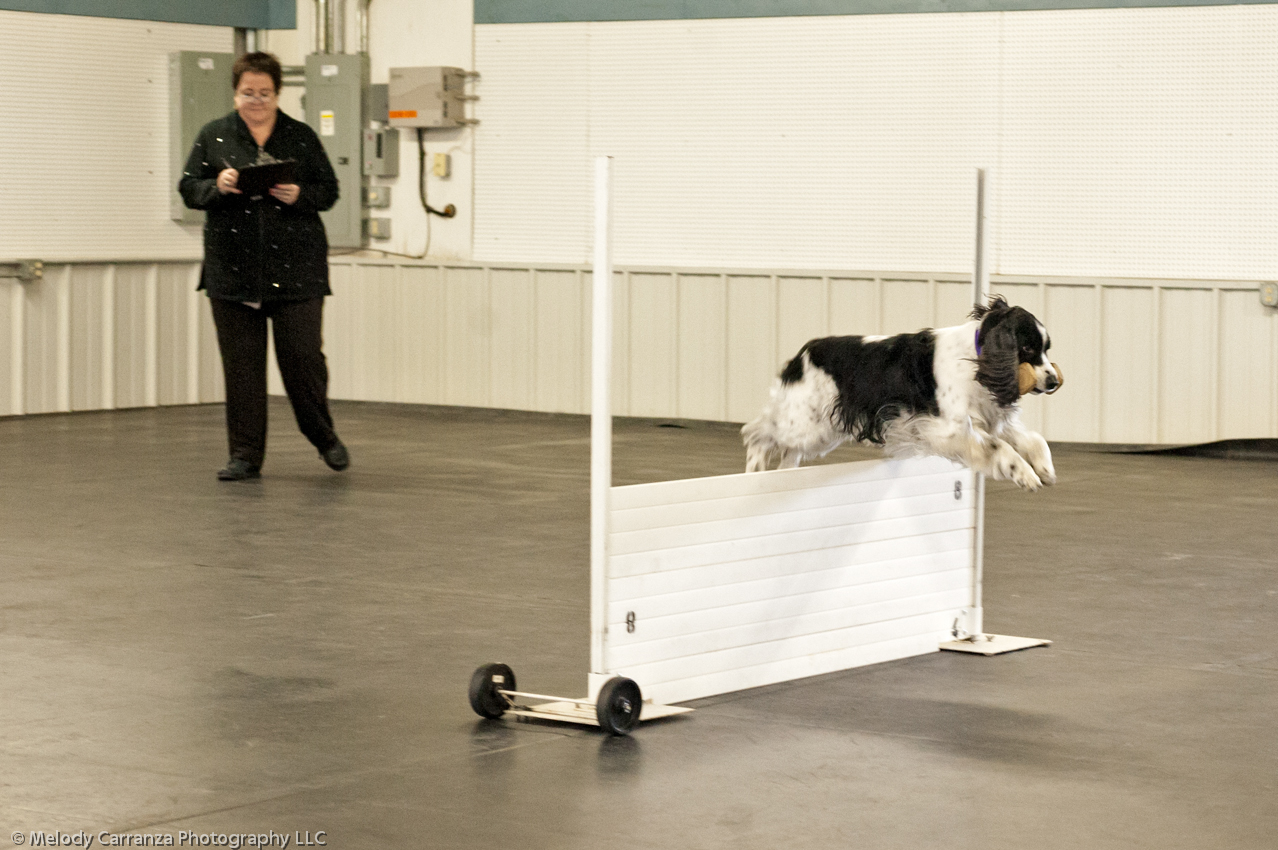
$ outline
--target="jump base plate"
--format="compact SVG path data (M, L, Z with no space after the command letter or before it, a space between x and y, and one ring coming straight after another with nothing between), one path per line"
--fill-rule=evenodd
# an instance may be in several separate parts
M560 701L509 709L505 714L592 726L599 726L595 707L589 703L570 701ZM640 715L641 722L693 712L691 708L655 704L645 702Z
M983 634L971 639L950 641L941 643L938 649L950 651L962 652L992 656L1034 647L1051 645L1051 640L988 634Z

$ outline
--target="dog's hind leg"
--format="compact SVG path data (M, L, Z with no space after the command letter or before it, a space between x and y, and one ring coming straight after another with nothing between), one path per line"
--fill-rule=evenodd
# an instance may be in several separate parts
M823 456L848 438L834 423L833 410L838 398L838 391L828 374L810 365L804 353L801 377L788 383L781 379L774 382L769 400L761 414L743 427L741 432L747 453L747 472L761 471L767 468L769 457L775 454L781 456L780 468L794 468L805 458Z
M770 453L766 448L756 445L747 447L747 456L746 473L766 471L768 467L768 461Z
M777 447L766 414L759 417L742 427L742 434L747 456L746 472L758 472L767 470L769 457Z
M799 467L804 458L804 454L801 450L790 448L782 451L781 458L777 468L780 469L791 469Z

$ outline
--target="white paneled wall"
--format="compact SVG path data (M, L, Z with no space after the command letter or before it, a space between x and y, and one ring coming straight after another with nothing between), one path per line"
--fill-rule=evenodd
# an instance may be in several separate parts
M1024 420L1052 440L1122 444L1184 444L1222 439L1278 437L1278 313L1261 305L1253 282L994 277L992 289L1043 318L1068 384L1058 395L1023 399ZM332 398L578 413L589 412L590 270L566 265L509 266L345 258L332 263L334 297L325 304L325 341ZM779 368L807 339L825 335L905 332L960 323L969 308L970 284L960 275L636 268L616 272L614 406L617 415L741 422L756 415ZM215 334L195 263L47 265L44 281L27 284L0 278L0 415L219 401L224 397ZM282 392L272 368L271 391Z
M999 271L1130 277L1278 278L1278 124L1278 5L1056 11L1002 14L1001 73L1003 129L1000 135L998 217Z
M589 157L614 155L615 257L621 264L695 267L924 269L940 271L968 268L972 250L973 168L992 167L991 270L1001 274L1175 279L1278 280L1278 4L1199 7L1078 9L1021 12L476 25L477 94L474 260L505 263L584 262L590 257Z
M47 264L43 280L27 283L0 278L0 415L59 412L222 401L224 394L215 334L204 294L197 292L199 263Z
M1028 397L1022 402L1025 421L1052 440L1125 444L1178 444L1244 437L1278 437L1278 313L1261 305L1253 282L995 277L991 287L1044 319L1053 339L1052 355L1067 375L1067 386L1052 398ZM325 313L333 397L580 413L589 412L589 268L545 264L526 267L346 260L333 263L334 292ZM904 332L961 323L969 309L970 283L960 275L637 268L616 273L614 406L618 415L737 421L755 416L782 364L809 338L826 335Z
M200 227L170 221L169 197L176 182L169 165L169 52L183 50L232 51L232 28L121 19L0 10L0 115L0 199L0 260L22 257L77 259L110 257L167 260L197 256L201 245Z
M335 398L506 408L580 413L588 409L589 305L588 274L579 269L505 269L466 264L439 264L333 263L333 296L325 308L325 346L331 372L330 395Z

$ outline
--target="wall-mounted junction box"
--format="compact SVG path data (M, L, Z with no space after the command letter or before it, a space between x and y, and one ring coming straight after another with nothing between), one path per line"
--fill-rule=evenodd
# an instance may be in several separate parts
M383 240L391 238L391 218L369 218L364 220L367 234L370 238L375 239Z
M376 122L384 126L388 120L388 85L384 83L373 83L368 86L365 97L365 121Z
M399 131L393 127L383 129L364 129L363 134L363 172L364 176L395 177L399 172Z
M465 117L464 104L467 99L464 92L466 73L461 68L433 66L389 68L388 99L389 124L393 127L436 128L456 127L474 122Z
M371 185L364 187L364 206L368 208L388 208L391 204L391 187Z

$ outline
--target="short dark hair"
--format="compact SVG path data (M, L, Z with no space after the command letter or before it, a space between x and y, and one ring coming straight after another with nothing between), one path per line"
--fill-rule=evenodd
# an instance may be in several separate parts
M280 90L282 83L282 69L278 60L273 54L265 52L251 52L240 56L235 62L232 69L233 79L233 88L237 89L242 75L246 72L254 72L270 75L277 94Z

